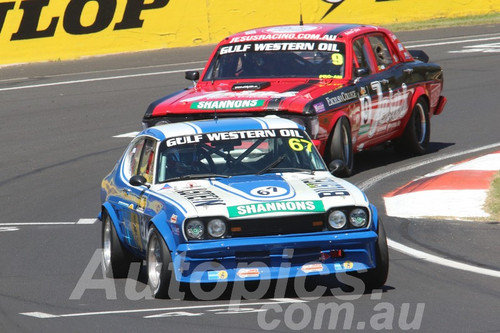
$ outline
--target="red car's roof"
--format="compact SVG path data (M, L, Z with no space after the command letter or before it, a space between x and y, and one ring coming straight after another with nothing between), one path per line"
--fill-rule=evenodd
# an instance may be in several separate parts
M322 24L287 25L263 27L240 32L227 37L220 43L233 43L255 41L284 40L336 40L350 37L371 31L381 31L390 32L386 29L373 26L368 26L357 24L335 24L325 23Z

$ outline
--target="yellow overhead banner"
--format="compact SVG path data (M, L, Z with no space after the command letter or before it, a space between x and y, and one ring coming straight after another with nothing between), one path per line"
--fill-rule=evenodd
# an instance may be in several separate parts
M242 1L206 0L0 0L0 64L6 64L74 59L79 57L156 49L192 46L215 43L232 33L260 26L300 23L301 17L304 23L332 22L380 25L447 17L456 17L500 12L500 0L457 1L415 0L260 0Z

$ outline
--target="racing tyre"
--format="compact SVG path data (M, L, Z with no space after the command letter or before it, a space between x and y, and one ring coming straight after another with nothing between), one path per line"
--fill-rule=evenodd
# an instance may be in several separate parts
M346 117L341 117L334 126L334 130L331 136L325 152L325 161L327 165L334 160L342 160L345 167L334 173L337 176L346 177L351 175L353 170L353 152L351 130L350 124Z
M154 226L152 227L149 233L147 251L147 261L148 283L152 291L155 298L168 298L168 291L172 273L169 267L172 261L170 252L163 238Z
M426 153L430 137L430 127L429 108L425 98L420 97L417 101L412 111L412 113L402 136L395 141L395 150L401 153L410 153L416 155L422 155Z
M113 278L126 278L128 274L131 262L131 257L126 251L120 241L114 226L108 214L103 214L104 218L102 224L102 261L106 277Z
M370 290L380 288L384 285L386 281L388 276L389 266L389 258L387 242L385 231L381 220L379 218L378 231L378 238L376 244L376 267L367 271L368 272L360 273L359 272L358 277L362 279L365 285L365 290Z

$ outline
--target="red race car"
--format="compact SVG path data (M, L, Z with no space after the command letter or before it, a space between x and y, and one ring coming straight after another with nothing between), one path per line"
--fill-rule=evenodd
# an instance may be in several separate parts
M343 24L309 24L266 27L237 33L226 38L217 45L201 75L196 71L186 71L186 79L194 81L194 86L159 99L150 105L143 118L144 128L159 124L209 118L236 117L248 117L272 115L290 119L304 126L327 163L341 159L343 166L338 175L349 176L353 169L353 154L386 141L392 141L397 149L415 154L424 154L428 145L430 133L430 117L441 113L446 103L446 98L442 96L443 78L442 68L436 64L428 62L428 56L422 51L408 51L392 32L384 28L372 26Z

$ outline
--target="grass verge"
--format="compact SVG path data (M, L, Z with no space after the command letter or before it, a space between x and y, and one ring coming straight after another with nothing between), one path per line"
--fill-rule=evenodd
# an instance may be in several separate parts
M500 24L500 13L491 13L483 15L475 16L470 16L454 18L439 18L430 20L415 22L399 23L395 24L383 25L386 27L395 32L398 31L407 31L422 30L440 28L459 26L470 26L474 25L495 24Z
M500 171L495 176L491 184L485 204L485 210L490 214L492 219L497 222L500 222Z

